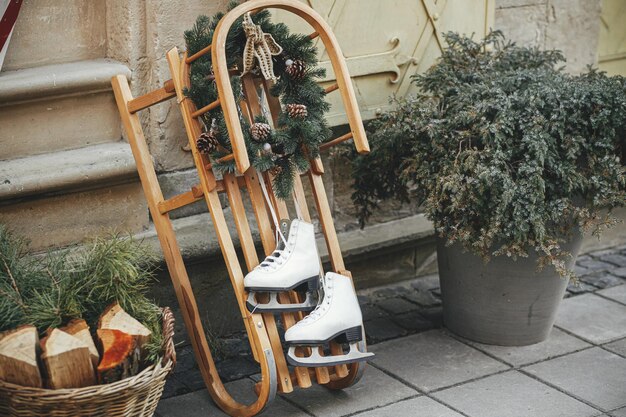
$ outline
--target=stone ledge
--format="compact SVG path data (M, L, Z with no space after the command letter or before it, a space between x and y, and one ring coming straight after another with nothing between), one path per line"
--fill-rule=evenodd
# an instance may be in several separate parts
M69 150L4 161L0 165L0 200L7 200L18 199L29 196L64 192L116 184L137 176L136 167L129 144L124 142L113 142Z
M370 226L362 230L354 230L338 233L338 238L345 259L398 246L434 235L432 223L421 214ZM183 256L187 259L205 259L211 257L221 256L221 251L214 232L211 219L208 213L196 215L173 220L173 224ZM134 236L138 239L142 239L161 253L157 235L152 223L150 229ZM237 234L230 210L225 208L225 215L235 246L239 247ZM322 260L325 264L329 259L326 245L323 236L316 239ZM250 217L249 221L255 241L259 241L259 234L254 220Z
M110 81L112 76L122 74L130 79L131 73L128 67L116 61L105 59L96 59L17 70L0 73L0 106L23 101L47 97L89 92L106 91L111 89Z

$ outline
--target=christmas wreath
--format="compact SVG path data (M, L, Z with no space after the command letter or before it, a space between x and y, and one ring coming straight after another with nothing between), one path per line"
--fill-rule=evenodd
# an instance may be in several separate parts
M236 68L242 72L230 77L237 103L243 98L240 76L249 72L262 76L275 82L269 91L271 95L278 97L283 107L276 126L271 127L266 115L256 116L252 124L240 117L251 165L261 172L270 171L273 175L273 189L279 198L286 199L292 192L295 175L309 169L309 159L319 156L319 146L330 138L331 133L323 116L330 106L325 100L325 92L315 80L325 76L325 70L318 67L317 54L311 38L306 35L290 33L286 25L270 22L270 13L264 10L252 15L248 14L237 20L230 30L226 44L226 56L229 68ZM204 114L201 119L205 130L196 142L199 151L208 155L213 161L213 168L219 172L234 172L235 166L234 161L218 161L223 157L233 152L222 112L219 107ZM218 99L210 53L192 62L190 70L190 88L185 92L199 109ZM189 56L211 44L215 28L224 14L218 13L212 17L200 16L192 29L184 33ZM229 4L229 10L237 6L237 1Z

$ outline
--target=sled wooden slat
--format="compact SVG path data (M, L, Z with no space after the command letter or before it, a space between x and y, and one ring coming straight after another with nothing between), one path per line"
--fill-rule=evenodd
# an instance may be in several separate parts
M339 87L340 86L336 83L333 84L329 86L324 89L325 93L327 94L331 92L336 91Z
M353 134L352 132L348 132L348 133L320 145L320 150L324 150L346 141L353 138Z
M167 100L175 96L176 95L175 91L168 91L166 87L164 87L138 97L130 101L128 105L129 112L132 114Z
M242 77L242 87L249 106L249 122L252 123L255 117L262 114L257 87L259 84L256 83L251 74L247 74ZM311 382L308 371L304 368L299 367L295 367L294 370L298 384L302 388L307 388L311 386ZM299 318L297 313L281 313L285 330L294 325ZM282 206L278 203L273 192L269 193L275 209L280 217L289 217L287 211L286 206L281 200ZM296 300L284 292L278 293L278 301L283 304L293 302ZM272 233L272 242L267 245L269 251L266 250L265 255L270 255L275 249L275 244L274 233ZM266 202L264 198L257 198L253 200L253 205L261 204L265 207ZM262 177L257 180L267 182L267 177ZM266 184L266 187L271 191L271 184ZM269 223L271 231L274 227ZM264 210L258 210L260 214ZM266 210L264 215L268 216Z
M252 203L253 210L261 236L261 240L265 254L269 254L275 249L274 235L272 231L271 226L266 207L265 207L259 180L254 170L250 169L244 175L249 196ZM292 383L287 366L275 319L272 314L264 314L263 316L270 340L274 348L276 365L279 373L279 386L282 392L290 392L293 390Z
M301 179L299 175L294 176L294 188L293 195L294 205L297 205L300 209L301 214L304 221L311 223L311 218L306 199L306 197ZM314 373L318 384L325 384L330 381L329 370L325 367L314 367ZM320 269L323 275L323 266L320 259ZM297 300L302 303L302 298L297 295L296 293ZM307 355L310 354L310 349L304 351ZM322 357L323 353L321 353Z
M164 214L174 210L180 208L198 201L202 199L202 195L198 196L195 196L193 191L187 191L189 192L182 193L164 201L158 203L158 208L160 213Z
M272 183L273 179L270 175L266 174L264 178L266 182L268 190L271 190L270 196L275 209L281 219L286 219L290 218L285 201L278 199L272 189ZM289 302L294 303L301 303L305 300L296 291L290 291L287 293L279 293L279 300L283 303ZM326 384L329 380L328 370L324 367L314 367L314 374L319 384ZM299 356L303 355L307 356L311 354L311 348L305 347L300 347L296 349L296 354ZM301 312L294 313L297 322L301 320L305 315ZM297 372L304 372L305 368L296 368ZM296 378L300 377L299 381L304 377L296 373ZM310 222L310 217L307 221L303 214L303 220ZM286 328L287 328L296 323L290 323ZM302 205L306 206L306 200L303 200L304 204ZM305 377L304 379L305 383L307 380ZM309 380L310 378L310 371L309 373ZM308 208L306 210L308 214Z
M192 55L185 58L185 62L186 64L190 64L202 56L206 55L206 54L211 52L212 45L208 45L208 46L199 51Z
M220 106L220 101L219 99L212 102L205 106L200 109L193 112L192 115L193 118L197 118L202 115Z

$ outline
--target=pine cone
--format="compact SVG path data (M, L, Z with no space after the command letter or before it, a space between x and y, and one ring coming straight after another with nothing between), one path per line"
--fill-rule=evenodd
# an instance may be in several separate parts
M254 123L251 127L251 135L253 140L257 142L263 142L267 140L270 136L271 128L268 124L264 123Z
M269 174L273 177L275 177L279 175L282 171L282 168L278 165L274 165L273 167L268 170Z
M306 72L306 67L305 63L301 60L296 60L286 67L285 71L292 79L296 80L300 80L305 76Z
M307 117L308 113L306 105L300 104L287 104L286 106L286 110L290 117L293 118L299 118L303 119Z
M216 151L219 145L219 142L215 133L212 129L211 131L202 133L199 137L196 142L197 147L199 152L207 155L212 153Z

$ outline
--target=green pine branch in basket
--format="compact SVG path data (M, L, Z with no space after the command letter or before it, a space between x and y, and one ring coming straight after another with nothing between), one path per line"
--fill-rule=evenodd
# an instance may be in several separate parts
M145 295L151 283L154 279L156 257L147 246L129 237L116 234L94 239L91 243L76 251L66 251L50 252L41 256L30 256L27 252L27 245L24 240L14 235L4 226L0 225L0 331L9 330L24 324L34 325L41 332L64 325L73 318L84 318L92 329L96 328L98 318L108 305L116 301L131 315L151 330L152 336L146 348L148 362L155 362L162 352L161 309Z

